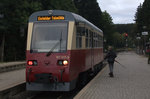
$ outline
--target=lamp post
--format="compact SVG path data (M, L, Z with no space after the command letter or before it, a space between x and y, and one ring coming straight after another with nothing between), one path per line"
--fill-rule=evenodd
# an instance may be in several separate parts
M104 37L104 52L108 52L106 50L106 39Z
M143 38L143 54L145 54L146 48L146 36L149 34L147 33L149 32L145 31L147 27L148 26L143 26L143 30L142 34Z
M128 46L128 45L127 41L128 43L128 35L129 34L125 33L125 37L126 43L126 50Z
M140 54L140 41L141 37L139 36L136 38L138 41L137 53Z

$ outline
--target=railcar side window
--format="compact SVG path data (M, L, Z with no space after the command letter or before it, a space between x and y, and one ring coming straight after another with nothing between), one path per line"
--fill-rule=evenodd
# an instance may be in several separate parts
M78 27L77 25L77 33L81 36L85 36L85 28L83 27Z
M102 37L99 33L98 31L94 31L93 29L88 29L84 27L77 26L76 41L76 48L81 48L82 46L82 36L85 36L85 47L88 48L94 48L92 47L96 48L104 46L103 45L103 41Z
M90 47L89 46L89 33L87 28L86 30L86 48Z
M100 35L98 33L97 38L97 47L100 47Z
M101 35L101 46L99 47L103 47L103 37Z
M93 47L96 47L96 33L94 31L93 36L94 34L93 39Z
M95 33L95 47L98 47L98 33Z
M81 27L77 26L76 41L76 48L82 48L82 36L85 36L85 27Z
M99 47L102 47L103 45L103 38L100 34L99 36Z
M76 48L81 48L82 46L82 32L80 27L77 27L76 40Z
M92 33L94 32L90 31L89 35L90 39L89 46L91 48L93 44L91 43L93 43L92 40L93 38Z

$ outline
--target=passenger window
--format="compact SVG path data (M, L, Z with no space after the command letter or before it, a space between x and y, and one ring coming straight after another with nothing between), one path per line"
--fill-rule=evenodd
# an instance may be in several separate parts
M89 46L91 49L92 45L92 31L89 31Z
M85 27L77 27L77 33L81 36L85 36Z
M82 41L83 29L82 27L77 26L76 41L76 48L82 48Z
M81 48L82 46L82 37L76 37L76 48Z
M99 35L99 47L102 47L103 45L103 37Z
M86 37L86 42L85 40L86 44L86 48L90 47L89 46L89 33L87 28L85 33Z

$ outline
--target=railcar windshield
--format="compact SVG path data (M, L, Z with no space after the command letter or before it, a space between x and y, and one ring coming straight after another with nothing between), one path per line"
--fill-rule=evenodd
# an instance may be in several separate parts
M34 23L33 32L32 40L31 49L32 52L49 52L51 50L53 52L65 52L67 48L67 23L65 22L60 23L52 22L43 23L39 22L40 23Z

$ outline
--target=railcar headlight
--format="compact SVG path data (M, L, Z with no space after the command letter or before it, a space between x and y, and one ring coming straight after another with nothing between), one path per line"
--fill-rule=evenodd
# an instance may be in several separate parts
M66 60L64 60L63 63L64 66L68 65L68 61Z
M68 65L68 61L66 60L58 60L57 64L61 66L65 66Z

